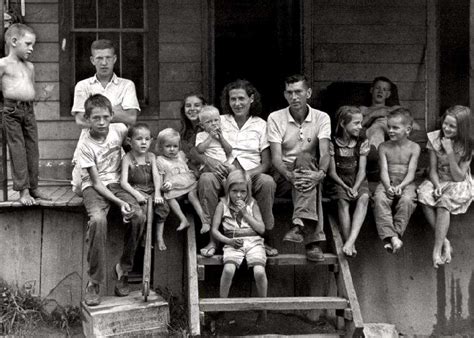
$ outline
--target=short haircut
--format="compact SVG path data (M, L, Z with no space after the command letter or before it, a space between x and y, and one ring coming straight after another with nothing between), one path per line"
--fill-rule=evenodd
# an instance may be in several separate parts
M386 77L382 76L381 76L374 78L372 82L371 87L373 87L375 86L378 81L379 83L379 81L388 83L390 85L390 89L391 91L394 87L394 83L391 80Z
M141 129L148 130L151 134L151 131L148 124L141 122L139 122L129 128L127 136L131 138L134 136L135 132Z
M107 109L110 113L112 116L113 112L113 111L111 103L109 99L103 95L101 94L96 94L88 97L84 104L85 109L84 118L89 118L93 109L96 108L100 108Z
M16 37L21 38L27 33L29 33L35 35L35 33L32 28L24 24L20 23L15 23L11 25L10 25L6 32L5 33L5 40L8 42L12 38L16 36Z
M172 138L176 138L180 139L180 135L179 132L172 128L165 128L158 133L157 138L157 144L159 153L161 153L164 142L168 139Z
M290 76L288 76L285 80L285 86L290 84L299 82L303 82L305 88L310 88L308 79L305 75L299 74L294 74Z
M92 42L91 47L91 55L93 51L93 50L97 50L112 49L115 54L115 48L113 42L110 40L104 39L100 39Z
M414 121L413 117L411 113L408 109L401 107L399 108L394 110L390 112L389 113L387 117L388 118L402 117L402 122L407 125L412 126Z
M262 111L262 107L260 94L252 83L244 79L238 79L238 80L228 83L224 88L221 95L221 108L224 115L228 114L233 116L233 112L230 106L229 100L230 96L230 91L236 89L243 89L249 97L253 96L253 101L251 104L249 111L249 116L260 116Z
M220 115L220 113L218 109L215 106L211 105L205 105L201 110L199 113L198 118L199 116L199 121L202 122L202 118L203 118L212 114L215 114Z

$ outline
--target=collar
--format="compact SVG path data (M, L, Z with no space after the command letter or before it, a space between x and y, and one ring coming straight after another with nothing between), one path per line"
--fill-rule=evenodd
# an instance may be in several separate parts
M344 143L343 142L341 139L336 137L335 139L335 143L340 147L351 148L353 148L357 145L357 141L355 139L351 138L348 144Z
M224 118L232 124L235 128L239 129L236 121L233 115L229 114L227 114L223 115L223 119ZM252 124L255 121L254 116L249 116L249 117L242 127L242 129L248 125Z
M116 75L114 72L110 82L108 83L112 83L116 85L117 85L119 81L119 79ZM97 83L101 84L100 83L100 81L98 79L96 73L94 76L90 78L90 84Z
M307 103L308 113L304 121L305 122L311 122L312 120L312 109ZM290 111L289 107L286 108L286 109L288 120L289 122L293 122L293 123L297 124L297 123L291 114Z

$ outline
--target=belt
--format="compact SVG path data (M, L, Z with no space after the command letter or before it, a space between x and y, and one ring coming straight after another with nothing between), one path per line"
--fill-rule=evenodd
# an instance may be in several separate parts
M29 101L15 100L7 98L4 98L4 106L12 107L23 106L29 106L33 104L33 101Z

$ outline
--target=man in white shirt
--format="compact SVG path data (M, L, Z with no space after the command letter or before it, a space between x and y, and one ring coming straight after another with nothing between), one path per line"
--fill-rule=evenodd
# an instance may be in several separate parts
M276 170L274 178L277 184L276 197L282 197L289 194L292 198L294 207L292 220L293 228L285 235L283 240L299 243L303 242L306 246L306 253L308 260L317 261L324 261L324 255L317 242L325 241L325 236L321 222L318 222L318 191L317 187L325 177L329 164L329 148L331 129L329 116L325 113L309 106L306 101L311 97L312 91L305 76L301 75L292 75L285 80L285 90L284 95L290 106L274 112L269 115L267 123L268 137L270 144L273 165ZM297 157L304 153L316 158L319 153L318 170L295 170L294 162Z

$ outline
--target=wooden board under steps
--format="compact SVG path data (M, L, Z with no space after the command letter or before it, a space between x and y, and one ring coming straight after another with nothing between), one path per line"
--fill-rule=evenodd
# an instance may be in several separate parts
M338 297L267 297L263 298L259 297L252 297L250 298L204 298L200 299L199 304L200 310L205 312L226 311L242 311L265 310L302 310L325 309L344 309L348 306L348 302L346 299Z
M322 262L318 262L308 261L305 255L299 254L280 254L277 256L271 257L267 257L267 265L274 265L278 266L291 265L305 265L309 264L320 265L337 265L337 255L329 253L324 253L325 260ZM201 255L197 255L197 259L198 265L223 265L222 255L215 255L211 257L205 257Z

